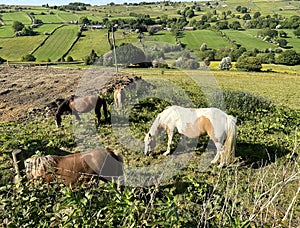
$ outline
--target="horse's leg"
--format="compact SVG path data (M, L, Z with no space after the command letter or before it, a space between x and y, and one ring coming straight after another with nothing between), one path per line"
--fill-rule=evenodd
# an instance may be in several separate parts
M163 154L166 155L170 154L171 150L171 145L174 132L173 128L172 130L168 129L167 128L168 139L168 143L166 152Z
M72 112L74 116L75 116L77 121L80 122L81 122L81 119L77 111L76 110L72 110L74 111Z
M216 164L219 160L221 156L221 154L223 150L223 145L221 143L215 142L214 142L217 149L217 152L214 158L211 162L212 164Z

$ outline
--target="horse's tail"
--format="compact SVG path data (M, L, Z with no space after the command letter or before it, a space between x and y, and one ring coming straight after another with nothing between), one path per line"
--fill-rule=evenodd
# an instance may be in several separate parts
M233 157L235 156L235 152L236 136L236 118L230 115L228 115L227 120L227 136L224 145L225 149L224 150L224 159L225 159L224 163L227 164L228 164L233 161Z

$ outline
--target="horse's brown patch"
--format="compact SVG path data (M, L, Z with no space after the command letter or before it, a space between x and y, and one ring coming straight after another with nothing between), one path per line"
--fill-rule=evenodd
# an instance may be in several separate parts
M182 133L191 138L194 138L206 135L209 135L215 143L216 142L218 141L214 135L214 129L211 122L207 117L203 116L200 117L195 120L195 123L187 123L186 127L183 131Z

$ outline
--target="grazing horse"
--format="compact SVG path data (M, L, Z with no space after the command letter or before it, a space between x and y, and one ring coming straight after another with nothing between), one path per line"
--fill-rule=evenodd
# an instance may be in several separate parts
M50 155L39 157L32 157L24 160L26 175L28 179L40 178L40 181L49 183L54 181L63 182L68 185L77 184L90 180L93 177L97 177L104 181L111 180L109 181L118 180L123 174L122 158L114 153L114 152L103 149L94 149L85 152L70 154L64 156Z
M75 97L74 95L70 97L72 98L67 99L59 106L57 111L55 115L55 118L57 127L60 127L61 125L62 120L61 115L65 112L74 114L77 120L81 121L80 117L79 117L78 113L85 113L89 112L94 109L97 117L97 122L98 126L100 124L101 114L101 107L103 107L104 117L105 115L105 121L109 120L108 119L107 105L105 99L97 95L94 95L82 97Z
M125 98L125 93L124 88L120 86L121 87L119 87L114 90L114 99L115 107L118 108L122 109Z
M178 106L170 106L158 115L144 139L145 145L145 155L152 151L156 143L155 138L162 130L166 130L168 135L168 143L167 150L164 155L170 154L172 138L174 133L175 127L181 135L184 135L190 138L194 138L207 135L212 139L217 149L217 153L215 157L210 163L216 163L220 160L220 167L231 162L234 156L236 136L236 119L232 116L228 115L219 109L215 108L201 108L197 109L193 108L185 108Z

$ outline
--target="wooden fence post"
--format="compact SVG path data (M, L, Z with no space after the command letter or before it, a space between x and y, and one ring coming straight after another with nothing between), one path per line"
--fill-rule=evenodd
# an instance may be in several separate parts
M23 156L21 152L23 152L19 149L12 151L13 163L13 165L16 172L15 181L16 182L20 181L21 176L21 172L19 172L25 168L24 165L24 163Z

